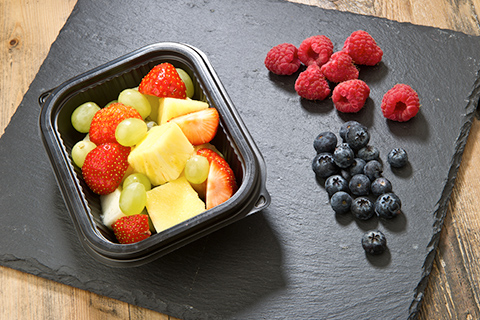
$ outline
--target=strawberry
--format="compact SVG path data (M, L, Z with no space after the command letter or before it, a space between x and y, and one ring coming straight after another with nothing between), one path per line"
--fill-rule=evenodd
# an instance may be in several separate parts
M103 195L111 193L120 185L123 178L128 167L128 156L130 152L130 147L125 147L117 143L105 143L99 145L87 154L82 169L82 173L85 181L92 191L98 194Z
M170 119L169 121L177 123L185 135L192 145L199 145L210 142L215 137L219 123L219 116L218 111L214 108L208 108Z
M128 118L135 118L142 119L141 115L135 108L119 103L112 103L112 104L97 111L92 119L89 132L90 140L97 145L99 145L108 142L116 142L115 131L119 123Z
M172 64L166 62L158 65L151 69L149 73L143 78L139 86L138 91L143 94L151 95L159 97L169 97L185 99L186 97L186 87L184 82L183 82L176 69Z
M207 178L206 195L206 208L209 209L226 201L234 194L237 189L237 186L234 173L227 161L214 151L207 148L202 148L197 151L197 154L207 158L210 164L209 173Z
M150 237L151 233L149 226L148 219L148 215L144 214L137 214L135 215L125 216L117 220L112 226L115 235L120 244L124 244L135 243Z

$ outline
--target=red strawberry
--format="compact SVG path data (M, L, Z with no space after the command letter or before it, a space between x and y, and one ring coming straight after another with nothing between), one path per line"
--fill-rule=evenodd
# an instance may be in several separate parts
M346 53L342 51L338 51L331 56L329 61L321 67L321 71L330 82L339 83L347 80L356 79L359 77L359 71L353 62L352 58Z
M139 86L138 91L143 94L151 95L159 97L171 97L185 99L186 97L186 87L184 82L183 82L176 69L172 64L166 62L158 65L151 69L149 73L143 78Z
M117 143L105 143L99 145L87 154L84 164L82 167L82 173L85 181L92 191L98 194L102 195L111 193L120 185L123 178L128 167L128 158L131 148L129 147L125 147Z
M209 160L210 166L207 182L206 191L206 208L209 209L226 201L234 194L237 189L235 178L233 171L225 159L212 150L207 148L202 148L197 151L197 154L205 157Z
M135 214L137 215L125 216L117 220L112 226L115 235L120 244L124 244L135 243L150 237L151 231L149 230L148 215L144 214Z
M209 108L198 111L170 119L169 121L177 123L191 144L195 145L199 145L210 142L215 137L219 123L219 116L218 111L214 108Z
M108 142L116 142L115 131L119 123L128 118L135 118L142 119L141 115L135 108L119 103L113 103L107 107L101 109L95 113L91 123L89 132L90 140L97 145Z
M361 65L373 66L377 64L381 61L383 55L383 51L377 44L373 38L368 32L361 30L357 30L350 35L346 40L343 47L342 51L344 51L350 55L355 63Z

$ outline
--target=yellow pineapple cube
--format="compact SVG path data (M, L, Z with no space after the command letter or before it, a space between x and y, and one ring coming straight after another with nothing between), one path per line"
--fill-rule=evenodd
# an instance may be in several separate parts
M119 200L122 189L123 188L119 187L114 191L106 195L100 195L100 200L102 212L101 216L103 224L107 227L112 229L112 225L117 220L125 215L121 210L119 206Z
M176 123L170 122L162 125L151 128L144 139L132 149L128 157L128 162L135 172L143 173L149 178L152 185L157 186L178 178L182 172L187 161L194 152L194 148Z
M208 103L203 101L188 99L181 99L168 97L166 98L160 98L159 101L157 120L157 123L162 124L173 118L193 112L205 109L209 107Z
M156 187L147 192L147 200L146 207L156 231L160 232L199 214L205 210L205 204L198 196L198 195L183 175L177 179Z

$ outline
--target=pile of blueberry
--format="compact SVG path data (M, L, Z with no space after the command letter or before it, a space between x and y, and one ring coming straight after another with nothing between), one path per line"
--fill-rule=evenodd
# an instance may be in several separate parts
M370 135L366 127L356 121L348 121L341 126L339 134L342 141L339 145L337 137L333 132L322 132L316 138L313 145L317 153L312 162L312 168L319 179L325 179L325 189L329 196L332 209L339 214L346 214L350 212L358 219L367 220L375 216L385 219L392 219L401 212L401 200L392 190L392 183L382 175L383 171L383 165L380 159L380 151L374 146L370 145ZM373 254L381 254L386 248L386 240L384 234L378 230L372 230L365 233L362 239L362 245L366 252ZM388 153L387 160L391 167L400 168L408 164L408 156L405 150L401 148L395 148Z

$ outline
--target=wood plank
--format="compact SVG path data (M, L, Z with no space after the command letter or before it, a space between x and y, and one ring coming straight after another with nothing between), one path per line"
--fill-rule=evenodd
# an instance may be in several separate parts
M480 177L480 171L478 154L480 154L480 123L477 119L473 124L463 157L456 183L449 205L449 211L445 221L439 244L439 248L435 260L422 308L422 319L433 319L440 315L447 315L451 319L480 319L480 291L478 285L480 281L480 267L478 263L480 256L480 221L477 214L480 203L478 184Z
M409 22L415 24L459 31L469 34L476 35L480 35L478 16L480 12L480 0L459 1L447 0L433 0L429 1L415 0L411 1L393 0L383 0L379 1L365 0L354 1L348 0L288 0L292 2L307 4L320 7L326 9L331 9L359 14L375 16L401 22Z
M57 0L39 1L17 0L1 0L0 5L0 14L3 18L0 27L0 71L2 79L0 83L0 103L2 111L0 115L0 132L1 134L19 104L47 54L52 43L71 12L76 2L75 0Z
M63 319L67 320L88 319L124 319L139 320L143 319L162 320L174 320L174 318L146 309L124 303L117 300L105 297L86 291L18 271L0 266L0 306L0 319Z

